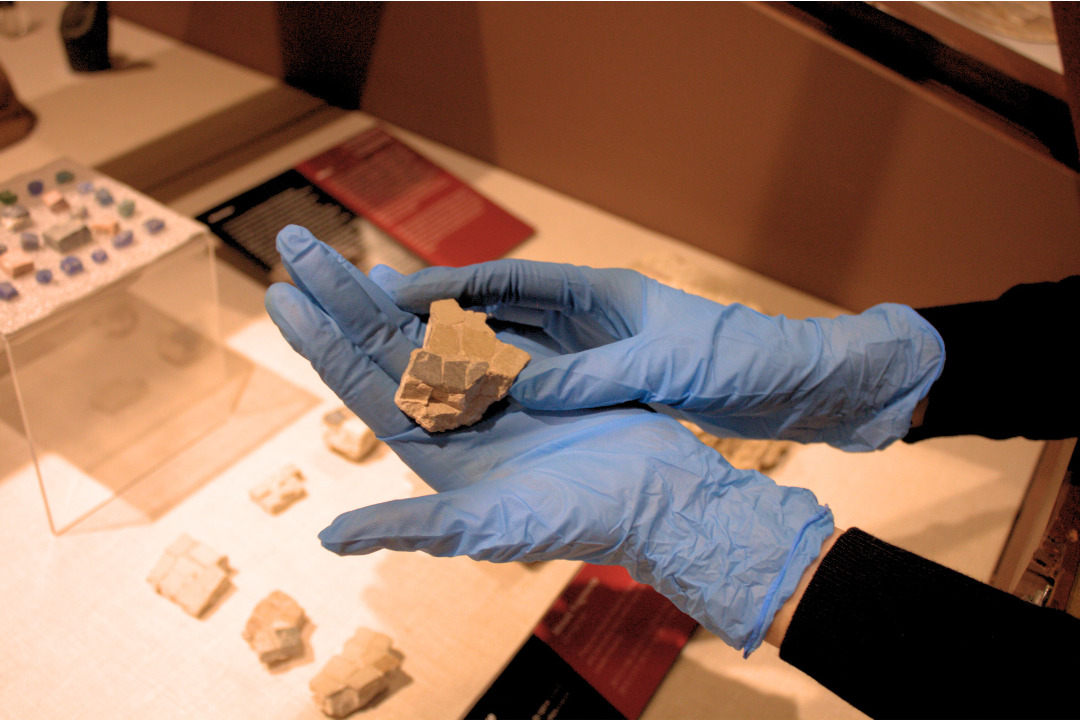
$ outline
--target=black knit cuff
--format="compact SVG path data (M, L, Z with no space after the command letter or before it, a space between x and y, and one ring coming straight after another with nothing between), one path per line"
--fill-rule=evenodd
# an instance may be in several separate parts
M907 443L933 437L968 434L997 439L1021 436L1033 439L1057 439L1076 436L1080 430L1080 377L1075 372L1078 360L1073 350L1073 325L1080 316L1080 276L1054 283L1022 285L1009 290L998 300L915 310L939 331L945 344L946 362L941 376L931 389L923 423L903 437Z
M1074 646L1080 643L1080 622L1061 612L1042 609L968 577L882 541L857 529L850 529L840 537L819 566L792 619L780 651L781 658L806 673L868 715L877 718L999 718L1019 716L1044 717L1046 709L1030 709L1030 691L1049 682L1045 665L1061 659L1063 683L1072 681ZM1031 666L1037 656L1040 666Z

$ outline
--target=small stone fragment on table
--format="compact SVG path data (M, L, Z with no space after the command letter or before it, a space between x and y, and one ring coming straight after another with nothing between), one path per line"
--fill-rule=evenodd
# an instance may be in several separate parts
M27 254L16 248L11 248L7 252L0 256L0 268L11 277L15 278L34 271L35 266L33 259Z
M387 635L362 627L346 643L341 654L333 656L309 684L316 703L325 715L336 718L344 718L367 705L377 696L389 688L391 674L400 668L401 660L391 649L392 641Z
M147 578L157 593L174 602L191 615L200 618L227 590L230 582L227 557L219 554L207 546L183 534L165 551Z
M422 348L413 351L395 397L397 406L429 432L441 432L478 422L488 407L505 396L514 380L530 359L529 353L496 339L494 331L486 324L487 314L462 309L454 299L433 301Z
M44 205L55 213L59 213L69 210L69 205L66 199L62 193L55 188L44 193L41 198Z
M159 334L157 341L157 349L162 358L177 366L186 366L199 357L206 347L203 337L197 331L185 326L176 326Z
M339 407L323 416L323 439L326 445L333 451L352 461L357 462L364 458L377 445L377 439L372 431L350 410L346 407Z
M0 212L0 225L11 231L18 231L31 225L32 219L27 209L20 205L16 204L12 204L4 207Z
M259 657L260 661L269 667L292 659L302 654L304 650L302 630L307 620L306 614L296 601L282 591L276 590L257 604L247 622L242 635Z
M96 234L111 237L115 236L119 232L120 228L119 222L114 218L104 217L93 220L90 225L91 230Z
M681 421L702 443L716 450L735 468L744 469L755 469L765 474L778 465L795 443L782 440L753 440L733 438L721 438L707 432L697 425L688 421Z
M278 514L306 495L303 473L294 465L288 465L265 481L256 486L249 491L249 497L267 512L274 515Z
M58 252L66 253L91 241L91 234L89 228L79 220L74 220L52 226L43 233L45 243Z

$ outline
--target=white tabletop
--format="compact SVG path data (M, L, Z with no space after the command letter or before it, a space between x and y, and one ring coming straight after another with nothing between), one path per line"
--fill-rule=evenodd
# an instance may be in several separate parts
M0 659L0 715L13 718L281 718L318 716L306 684L358 625L389 633L404 657L400 687L361 716L372 718L455 718L463 714L515 652L576 569L573 563L497 564L387 552L344 560L321 550L315 534L339 512L372 502L429 492L384 446L362 464L349 463L324 449L318 420L336 401L304 360L291 351L262 310L262 287L225 264L219 267L224 332L229 348L253 361L262 382L283 380L308 407L154 521L51 536L31 468L0 465L0 552L5 562L2 592L8 654ZM998 442L962 437L895 446L874 454L846 454L818 445L798 448L773 474L779 482L808 487L832 508L839 526L855 526L982 580L988 579L1007 536L1041 446L1024 440ZM126 77L73 77L53 60L35 65L12 56L16 41L0 40L0 61L43 121L32 138L0 153L6 177L66 154L91 165L115 157L269 88L273 81L121 22L114 21L115 48L160 60L147 74L161 83L130 85ZM690 260L712 284L774 312L798 316L836 313L840 310L715 257L396 128L400 137L536 227L538 233L510 255L601 266L629 265L647 257ZM858 712L780 659L768 645L746 660L709 633L698 631L644 714L652 718L853 718ZM160 553L183 532L230 556L234 588L204 620L195 620L155 593L145 579ZM354 112L188 193L164 200L181 213L194 214L375 123L369 116ZM280 672L267 673L239 635L255 603L276 587L295 597L314 622L306 658ZM246 498L250 487L287 462L298 465L309 479L309 497L272 518ZM102 92L117 93L131 113L122 130L68 124L76 116L112 117L117 108L99 101ZM177 104L173 128L141 116L151 98ZM209 89L188 82L208 65L225 81ZM257 395L238 414L259 415Z

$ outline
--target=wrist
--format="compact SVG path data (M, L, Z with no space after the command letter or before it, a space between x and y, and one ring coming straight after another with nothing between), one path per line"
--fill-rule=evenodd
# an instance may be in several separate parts
M816 573L820 565L840 536L847 531L837 528L822 542L820 553L805 569L793 593L776 612L764 638L766 642L778 648L781 646L793 616L811 580Z
M832 512L827 506L819 506L815 513L801 525L792 538L782 565L765 594L757 617L742 647L744 658L749 656L762 642L777 613L799 589L808 567L820 558L822 546L835 530ZM809 491L801 491L812 496Z

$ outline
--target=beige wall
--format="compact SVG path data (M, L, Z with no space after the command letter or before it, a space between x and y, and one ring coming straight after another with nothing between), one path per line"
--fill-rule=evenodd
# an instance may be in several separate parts
M369 112L640 223L692 243L826 299L858 310L882 300L927 305L995 296L1012 284L1080 273L1080 188L1077 175L966 113L785 18L766 5L734 3L387 3L382 10L361 107Z

